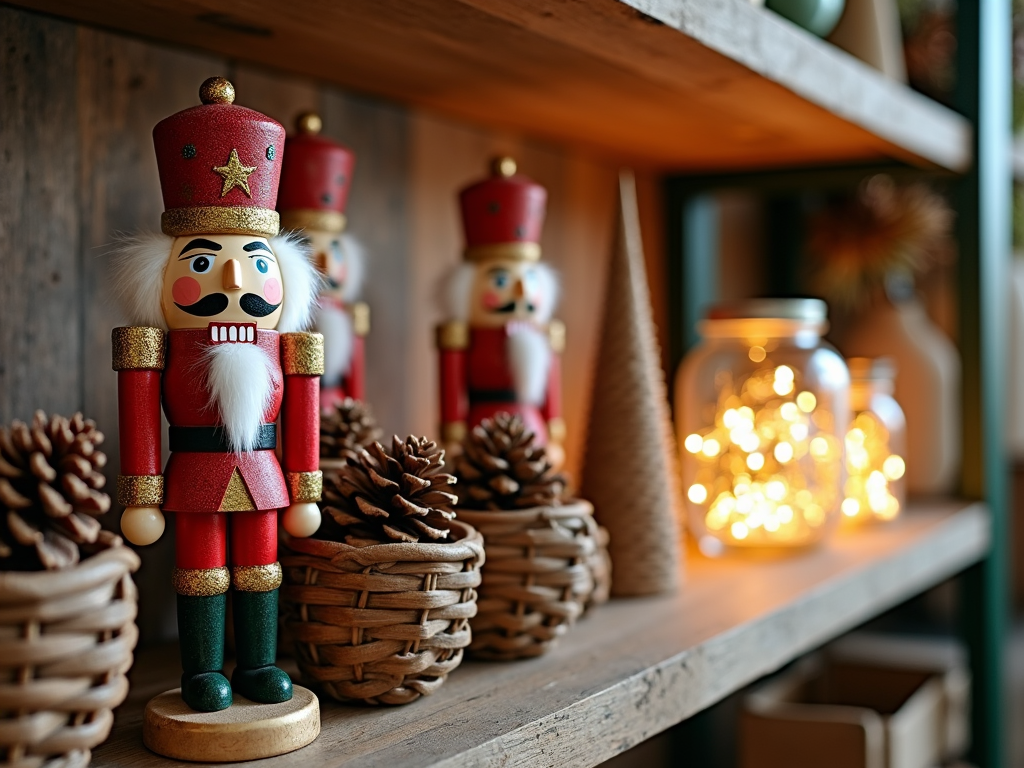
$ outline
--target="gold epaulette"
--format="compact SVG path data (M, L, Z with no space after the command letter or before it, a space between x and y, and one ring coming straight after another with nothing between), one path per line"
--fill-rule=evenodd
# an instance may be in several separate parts
M370 332L370 307L364 302L356 302L351 306L351 311L353 327L353 331L356 336L365 337Z
M469 345L469 328L467 323L463 321L447 321L437 327L437 345L440 350L458 350L467 349Z
M112 366L115 371L128 370L163 370L165 366L166 338L164 331L153 327L117 327L112 330Z
M548 325L548 333L550 345L553 352L560 354L564 352L566 340L566 329L565 324L561 321L556 319L550 321Z
M294 332L281 334L281 354L284 375L324 375L324 338L320 333L308 332Z

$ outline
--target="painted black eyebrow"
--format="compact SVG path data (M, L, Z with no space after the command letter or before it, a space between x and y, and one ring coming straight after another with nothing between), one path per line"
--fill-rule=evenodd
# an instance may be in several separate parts
M243 251L250 252L261 249L267 251L268 253L272 253L271 249L266 243L255 241L250 243L243 246Z
M222 250L222 246L216 242L206 239L199 238L191 241L183 248L179 255L183 254L188 251L198 248L204 248L215 251L219 251Z

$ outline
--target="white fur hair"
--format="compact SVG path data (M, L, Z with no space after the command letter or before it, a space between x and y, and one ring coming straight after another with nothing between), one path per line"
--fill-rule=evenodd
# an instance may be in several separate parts
M120 301L130 324L167 329L162 309L163 276L167 264L174 238L162 233L142 233L132 236L119 235L111 254L114 292Z
M273 397L273 373L275 366L263 349L257 345L246 343L223 343L209 346L205 353L208 366L208 385L210 396L210 406L215 408L224 427L229 449L236 453L245 453L253 451L256 445L263 416Z
M348 313L332 302L324 300L315 314L314 325L315 330L324 336L324 372L322 379L322 386L337 386L350 369L352 354L354 346L353 339L354 334L352 320Z
M450 320L468 320L473 285L479 265L473 262L462 262L449 272L443 282L442 306ZM535 318L538 323L547 323L552 317L557 306L560 290L558 274L554 269L544 262L539 262L534 265L538 273L540 292L540 303L535 312Z
M366 251L362 243L353 234L345 233L340 238L341 247L345 256L347 269L345 281L341 291L340 297L346 304L354 302L360 295L365 277L366 263Z
M547 335L526 323L512 323L509 327L509 335L507 341L507 354L518 401L538 406L542 406L546 398L546 388L552 353Z
M284 299L284 304L277 328L279 332L285 333L306 330L310 325L317 300L322 288L322 278L312 262L308 246L300 234L289 232L272 238L269 242L277 258L282 275Z

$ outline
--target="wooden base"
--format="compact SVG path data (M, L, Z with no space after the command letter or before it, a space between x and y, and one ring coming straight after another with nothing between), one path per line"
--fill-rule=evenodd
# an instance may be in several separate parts
M219 712L203 713L194 711L182 701L179 688L167 691L150 700L144 712L143 742L150 750L166 757L183 760L207 762L233 762L258 759L285 754L310 744L320 733L320 716L318 698L306 688L295 685L292 700L279 704L258 704L236 694L232 706Z

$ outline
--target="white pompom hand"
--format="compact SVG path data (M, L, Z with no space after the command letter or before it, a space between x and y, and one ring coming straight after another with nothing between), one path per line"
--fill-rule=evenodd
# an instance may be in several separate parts
M318 529L321 523L321 513L317 504L310 502L291 504L286 510L282 520L282 524L286 532L290 535L297 538L305 538L314 534Z

